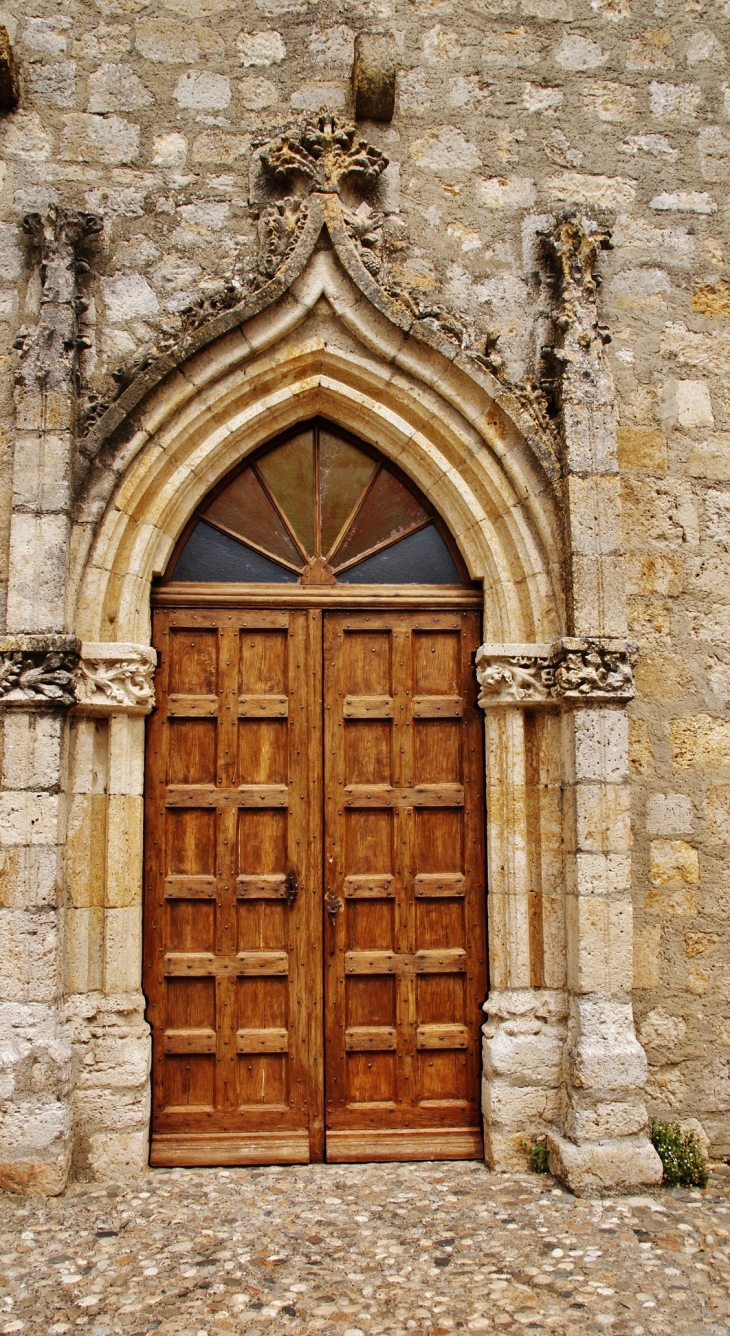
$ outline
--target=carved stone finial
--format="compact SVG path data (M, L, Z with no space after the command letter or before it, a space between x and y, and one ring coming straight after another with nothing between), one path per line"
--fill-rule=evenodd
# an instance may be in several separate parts
M288 187L297 178L305 184L306 192L338 193L345 182L356 182L365 191L375 184L388 163L387 157L364 139L357 139L356 127L351 124L342 124L334 114L324 109L313 119L307 120L300 131L287 134L265 145L260 156L266 174L273 183Z
M611 234L609 229L593 219L581 215L575 210L568 210L557 219L554 229L546 235L560 268L562 294L563 302L578 300L583 297L593 301L598 286L594 271L599 252L611 248Z
M20 353L20 363L16 380L26 393L34 394L41 390L64 390L69 395L74 394L78 349L87 345L78 330L78 318L88 304L78 293L78 276L88 270L86 262L78 258L78 248L82 240L101 231L104 222L100 216L82 211L73 211L51 206L44 217L37 213L27 214L22 221L23 230L32 237L40 252L41 310L37 326L21 332L14 345Z

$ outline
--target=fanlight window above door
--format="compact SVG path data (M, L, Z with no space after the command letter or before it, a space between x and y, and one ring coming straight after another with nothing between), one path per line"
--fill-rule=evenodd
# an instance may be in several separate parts
M204 502L174 563L171 577L174 582L286 582L323 585L342 583L453 584L464 581L431 507L381 459L325 422L315 421L259 454Z

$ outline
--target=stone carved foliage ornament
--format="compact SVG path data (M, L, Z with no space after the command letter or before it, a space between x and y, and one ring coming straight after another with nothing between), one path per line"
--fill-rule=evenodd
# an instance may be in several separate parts
M476 655L476 674L480 689L479 703L483 708L519 705L524 707L549 704L602 703L611 702L624 703L632 699L635 693L633 669L638 657L638 647L632 642L589 637L579 638L566 637L551 646L482 645Z
M94 714L123 713L147 714L154 706L155 700L153 679L157 653L148 646L109 643L105 644L83 643L76 690L76 698L81 712Z
M345 182L357 183L364 191L373 186L389 163L387 157L365 140L358 137L355 125L341 123L335 115L323 109L315 118L306 121L302 129L270 141L261 151L261 161L268 178L277 185L289 187L297 178L304 183L306 192L338 193Z
M76 637L59 635L13 635L0 638L0 704L6 707L46 707L67 708L75 703L75 684L80 648L80 643Z

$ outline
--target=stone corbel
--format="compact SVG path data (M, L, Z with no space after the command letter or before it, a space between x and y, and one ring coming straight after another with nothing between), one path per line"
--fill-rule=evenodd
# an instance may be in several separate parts
M126 643L101 643L83 642L76 686L76 713L88 716L107 716L111 714L147 715L154 707L155 700L153 676L157 660L156 651L149 646Z
M477 652L475 663L480 692L478 702L484 709L509 706L530 707L561 704L568 706L579 704L628 703L635 694L633 670L638 657L638 647L631 641L605 637L564 637L552 645L484 644Z
M20 96L20 84L17 64L7 29L4 25L0 30L0 110L11 111L17 107Z
M75 703L75 683L80 651L80 641L74 636L59 634L20 634L0 636L0 707L26 709L67 709Z

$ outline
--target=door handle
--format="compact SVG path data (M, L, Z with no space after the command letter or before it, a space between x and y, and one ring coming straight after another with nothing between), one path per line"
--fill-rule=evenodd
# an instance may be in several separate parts
M296 871L291 867L285 879L284 886L287 905L291 908L296 901L299 890L299 885Z
M336 920L342 908L342 902L332 888L328 893L325 899L325 908L330 920L332 930L330 944L330 954L334 954L334 950L336 927Z

